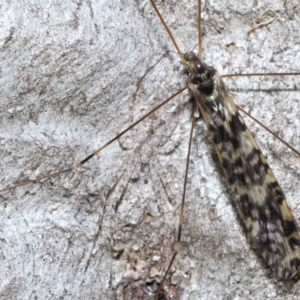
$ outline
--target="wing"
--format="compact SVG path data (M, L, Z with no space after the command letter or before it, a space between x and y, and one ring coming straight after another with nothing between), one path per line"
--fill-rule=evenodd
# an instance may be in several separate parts
M288 205L284 194L260 149L241 117L226 88L220 76L213 71L214 91L203 95L199 86L195 84L195 79L190 81L189 85L196 100L206 123L230 187L234 194L242 221L256 242L263 257L278 276L286 279L294 276L300 265L300 238L297 224ZM208 106L208 97L213 97L213 101L209 100Z

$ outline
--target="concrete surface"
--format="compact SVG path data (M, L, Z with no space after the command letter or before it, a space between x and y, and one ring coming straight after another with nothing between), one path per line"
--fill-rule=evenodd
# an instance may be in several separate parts
M169 261L178 223L178 208L181 200L185 161L192 109L188 93L184 93L105 150L81 171L0 194L1 272L0 299L150 299ZM185 85L186 80L179 58L148 1L74 1L25 1L0 2L1 87L0 128L1 155L0 172L1 187L55 170L66 168L78 162L150 109ZM166 298L193 299L300 299L300 285L298 281L282 281L276 277L251 246L234 210L226 182L220 169L204 124L199 120L196 125L188 184L181 252L175 262L166 286ZM202 15L204 59L222 74L269 72L296 72L300 70L299 37L300 14L298 1L233 1L217 1L205 1ZM225 79L236 102L296 147L300 149L300 108L299 77L260 78ZM299 158L258 126L246 120L257 139L287 197L296 219L300 220ZM156 1L183 52L197 48L197 1ZM278 13L277 21L247 36L247 31L261 13L269 7Z

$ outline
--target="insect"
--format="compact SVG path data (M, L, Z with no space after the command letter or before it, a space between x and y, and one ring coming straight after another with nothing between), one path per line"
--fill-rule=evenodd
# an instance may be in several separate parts
M70 284L69 295L94 298L106 289L108 294L121 297L122 293L128 294L124 282L138 282L143 280L142 271L151 270L153 281L148 279L149 290L154 285L156 273L161 272L160 266L169 259L176 230L176 215L183 176L184 160L189 122L181 123L190 118L189 102L181 98L135 130L105 152L81 173L25 188L4 196L6 207L2 214L12 213L9 217L17 222L3 227L8 233L15 232L13 240L30 240L27 252L22 248L20 262L24 262L24 256L37 265L46 266L52 280L45 277L35 285L48 283L50 287L44 291L57 296L67 292L62 288L72 281L77 288ZM45 103L48 111L54 111L57 116L46 119L43 109L32 108L32 118L23 125L18 124L16 136L25 136L22 146L26 149L36 146L24 159L21 146L15 147L12 156L2 173L8 174L7 166L22 158L20 172L27 170L41 171L61 168L63 163L69 165L69 155L77 155L70 162L77 161L90 152L86 145L92 150L99 145L99 139L106 141L110 132L118 132L125 124L114 130L118 119L124 118L129 125L132 116L136 117L143 114L151 104L170 95L169 89L177 91L178 81L174 84L165 78L174 78L174 62L164 58L158 69L154 68L144 80L134 103L130 102L136 83L148 67L161 57L162 47L155 55L150 50L149 55L155 58L145 62L146 53L145 48L136 49L145 33L152 43L161 44L153 37L163 31L151 12L150 7L139 3L143 16L136 16L135 22L147 30L134 30L134 35L142 32L141 38L131 45L119 38L120 32L128 33L124 22L111 21L111 27L117 26L115 42L103 52L94 56L94 60L82 60L82 70L91 70L93 84L86 82L86 77L75 72L81 79L62 93L54 93L54 89L44 86L56 100ZM170 287L184 286L184 292L205 297L205 293L216 296L224 293L224 284L218 289L219 276L234 281L233 287L225 292L252 290L245 287L250 271L263 268L246 241L230 205L226 188L211 156L211 146L205 138L207 134L203 125L197 124L193 161L191 167L193 181L187 191L193 198L187 202L186 211L187 224L184 224L182 258L175 266ZM236 51L250 45L238 47L230 43L237 30L233 24L232 35L228 37L228 43L220 42L220 34L209 35L209 47L212 59L217 61L218 56L227 56L215 65L218 70L233 72L241 68L240 62L227 60ZM271 148L268 158L274 169L272 159L276 156L285 156L284 168L298 174L292 166L297 164L297 159L283 148L273 149L278 142L263 134L263 142ZM269 99L267 118L275 123L271 108L285 115L284 109L279 108L279 98L291 99L290 90L287 97L280 94ZM249 54L254 70L271 67L269 56L265 67L260 61L262 38L257 49ZM92 259L86 272L84 271L97 225L104 212L106 217L102 222L102 227L97 239ZM225 33L222 27L229 24L219 8L217 22L212 18L213 31ZM76 55L72 56L61 56L61 82L72 83L63 72ZM184 28L180 27L178 36L188 36L182 44L195 45L195 29L190 39L186 27L193 24L185 24ZM260 95L251 96L246 89L248 99L242 98L252 103L249 108L253 112L260 107ZM123 48L142 53L139 59L117 55ZM214 204L219 218L217 222L208 223L210 209ZM66 120L66 115L72 116L70 125L61 127L59 117ZM138 10L136 6L123 7L123 14ZM63 134L64 141L58 142L59 132L65 128L71 129ZM76 141L75 146L67 147L69 135ZM79 129L73 114L79 116L80 123L85 125ZM214 12L213 7L208 5L206 19ZM254 80L260 90L264 80ZM63 276L63 280L57 281L57 269ZM94 72L93 65L99 66L101 73ZM68 265L66 274L62 271L61 265ZM192 17L187 19L191 22L197 18L195 12ZM282 132L279 126L279 122L275 126L275 131ZM267 278L263 270L257 276ZM296 144L299 137L295 134L293 140ZM17 255L12 257L17 267ZM25 272L19 278L24 283ZM290 102L290 108L294 108L297 104ZM39 120L35 121L35 114L40 114ZM175 220L175 224L168 225L169 220ZM180 13L188 13L176 6ZM40 133L34 135L36 125ZM116 66L116 57L122 67ZM111 88L112 92L109 97L106 92ZM106 115L110 116L107 122L103 120ZM85 133L76 138L78 131ZM45 141L51 142L48 147L44 145ZM92 113L99 104L99 111ZM290 204L293 197L287 195ZM88 143L81 139L85 135ZM112 76L106 70L113 70ZM41 99L47 99L41 92ZM27 171L26 175L36 177ZM199 287L192 287L196 281ZM92 99L102 99L98 103ZM255 133L259 137L261 129ZM9 220L5 214L2 219ZM290 125L286 121L283 127ZM292 188L287 180L286 185ZM115 99L119 99L114 107ZM16 112L13 117L20 116ZM240 277L247 272L247 276Z

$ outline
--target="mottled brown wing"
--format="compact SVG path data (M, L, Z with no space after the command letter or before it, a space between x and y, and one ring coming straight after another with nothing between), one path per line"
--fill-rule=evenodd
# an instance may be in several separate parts
M284 194L260 149L241 117L228 92L220 76L216 72L215 77L215 82L220 104L213 112L207 112L201 105L203 101L202 97L192 84L189 85L197 101L204 119L208 128L218 155L231 189L234 194L241 217L244 224L255 240L263 257L272 269L281 277L286 279L294 276L300 265L300 238L297 224L288 205Z

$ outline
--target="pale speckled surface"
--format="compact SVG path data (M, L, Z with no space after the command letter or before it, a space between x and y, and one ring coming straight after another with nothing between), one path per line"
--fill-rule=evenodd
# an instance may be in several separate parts
M0 128L1 187L12 182L66 167L81 159L162 100L171 95L185 82L179 61L148 1L63 1L41 1L37 4L27 1L2 3L0 8L1 84ZM130 288L143 295L142 288L150 290L161 267L165 267L177 222L177 209L181 199L185 157L190 123L191 107L186 96L177 99L89 163L83 171L0 195L1 268L0 299L131 299ZM176 260L172 282L181 299L299 299L300 283L279 281L250 247L231 205L226 183L216 163L204 124L199 120L195 133L188 187L182 253ZM299 70L299 10L297 1L233 1L219 1L205 1L203 13L204 26L203 57L223 74L242 72L282 72ZM300 145L300 107L299 78L242 79L226 80L237 102L299 149ZM248 122L286 194L296 218L300 220L299 159L260 128ZM183 52L196 47L196 3L192 1L164 1L160 7ZM271 7L277 11L279 19L271 25L260 29L248 37L246 32L253 21L264 9ZM105 214L89 268L84 272L98 222L105 207ZM171 51L144 79L134 101L135 86L148 67L157 62L167 49ZM147 213L153 216L152 221L144 221ZM112 206L118 203L117 212ZM120 250L124 253L117 259Z

